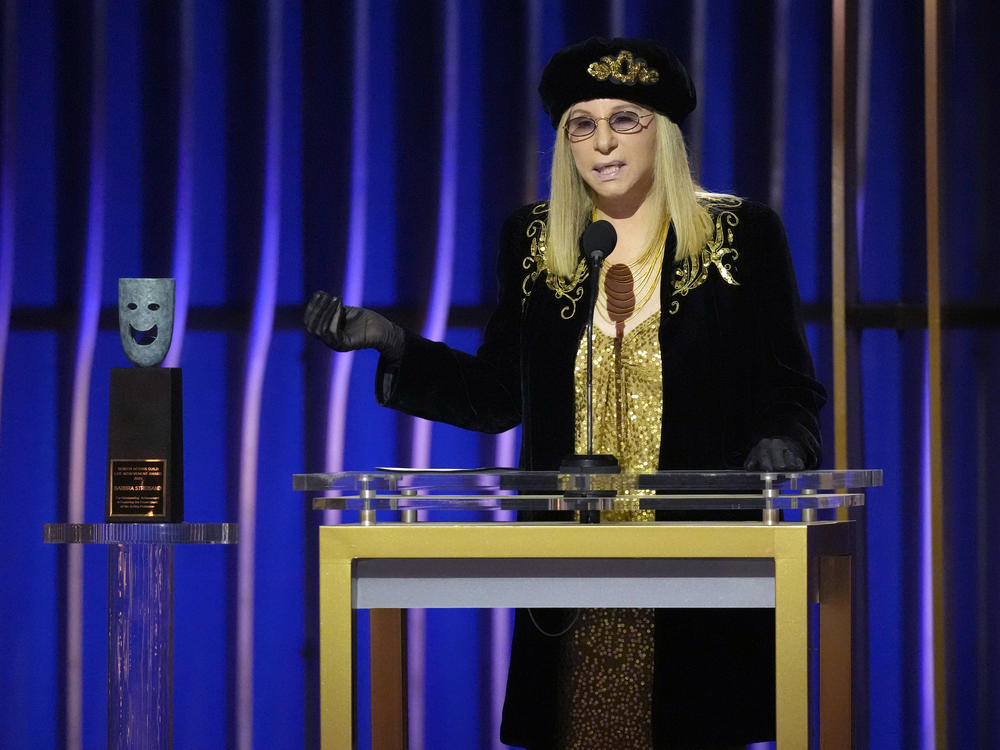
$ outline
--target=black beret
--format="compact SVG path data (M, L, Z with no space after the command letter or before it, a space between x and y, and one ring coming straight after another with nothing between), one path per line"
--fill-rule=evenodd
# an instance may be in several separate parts
M684 66L672 52L652 40L639 38L621 38L605 39L595 37L556 52L544 68L538 89L544 109L555 128L566 109L578 102L603 98L621 99L648 107L678 123L695 108L696 100L695 88Z

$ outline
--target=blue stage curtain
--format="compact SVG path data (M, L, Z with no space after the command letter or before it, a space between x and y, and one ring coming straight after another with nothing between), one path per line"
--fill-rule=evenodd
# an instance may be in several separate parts
M2 17L2 142L0 160L0 498L6 521L0 552L0 747L106 746L106 565L104 549L62 549L41 543L43 522L103 520L109 369L127 365L117 335L117 278L172 275L178 286L177 330L167 364L184 368L186 516L189 521L239 521L243 540L237 549L181 549L176 553L175 736L177 747L315 747L318 742L317 526L353 516L314 512L290 486L293 473L424 463L434 466L514 464L518 434L483 436L414 421L374 406L374 354L335 355L300 333L301 307L314 289L334 291L461 348L473 351L495 295L494 259L501 222L518 205L546 194L546 168L554 136L534 93L540 69L555 49L593 34L654 36L679 51L699 85L699 107L684 126L697 179L707 188L767 201L786 219L819 377L832 385L830 306L831 5L740 0L562 2L223 0L135 3L6 0ZM928 748L927 553L920 502L926 487L927 342L918 312L926 302L923 107L923 17L919 3L860 1L857 197L862 375L865 465L885 470L886 487L871 493L867 531L870 663L868 741L872 748ZM997 284L989 213L997 190L998 85L988 2L943 1L943 257L946 307L947 581L951 745L986 747L1000 731L997 557L1000 522L988 470L999 463ZM422 643L411 688L413 748L500 747L496 732L509 625L508 613L439 611L414 614L411 634ZM361 719L368 720L366 654L361 650ZM832 455L832 412L823 428Z

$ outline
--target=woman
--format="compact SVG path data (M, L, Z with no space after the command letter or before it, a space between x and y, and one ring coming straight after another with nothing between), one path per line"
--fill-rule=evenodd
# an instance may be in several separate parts
M585 446L585 348L587 263L578 250L578 239L590 221L608 220L617 231L617 243L603 265L598 285L594 370L594 450L616 455L625 471L744 468L781 471L815 467L819 461L818 411L826 396L815 377L801 322L797 290L781 220L766 207L733 197L702 192L693 184L678 123L696 105L693 84L675 55L649 40L594 38L556 53L544 70L538 91L556 131L550 200L523 207L506 221L498 264L500 298L475 356L418 337L368 310L343 306L339 299L317 292L306 310L306 328L337 351L371 347L381 350L375 393L380 403L413 415L490 433L522 425L521 468L548 470ZM774 733L773 612L750 610L638 610L584 610L555 623L537 611L517 613L501 739L527 748L724 747L769 739Z

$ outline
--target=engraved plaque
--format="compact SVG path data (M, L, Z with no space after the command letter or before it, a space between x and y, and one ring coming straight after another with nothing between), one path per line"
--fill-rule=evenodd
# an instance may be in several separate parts
M166 513L166 459L110 459L109 466L108 510L107 515L108 520L134 520L136 516L165 521Z

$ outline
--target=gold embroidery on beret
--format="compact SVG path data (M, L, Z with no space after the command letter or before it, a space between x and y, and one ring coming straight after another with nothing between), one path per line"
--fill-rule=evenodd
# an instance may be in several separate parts
M621 50L616 59L609 55L602 57L599 61L593 62L587 67L587 72L593 77L603 81L610 78L610 82L617 84L634 85L638 82L644 85L653 85L659 80L659 74L657 70L649 67L643 58L634 58L632 53L627 50Z

